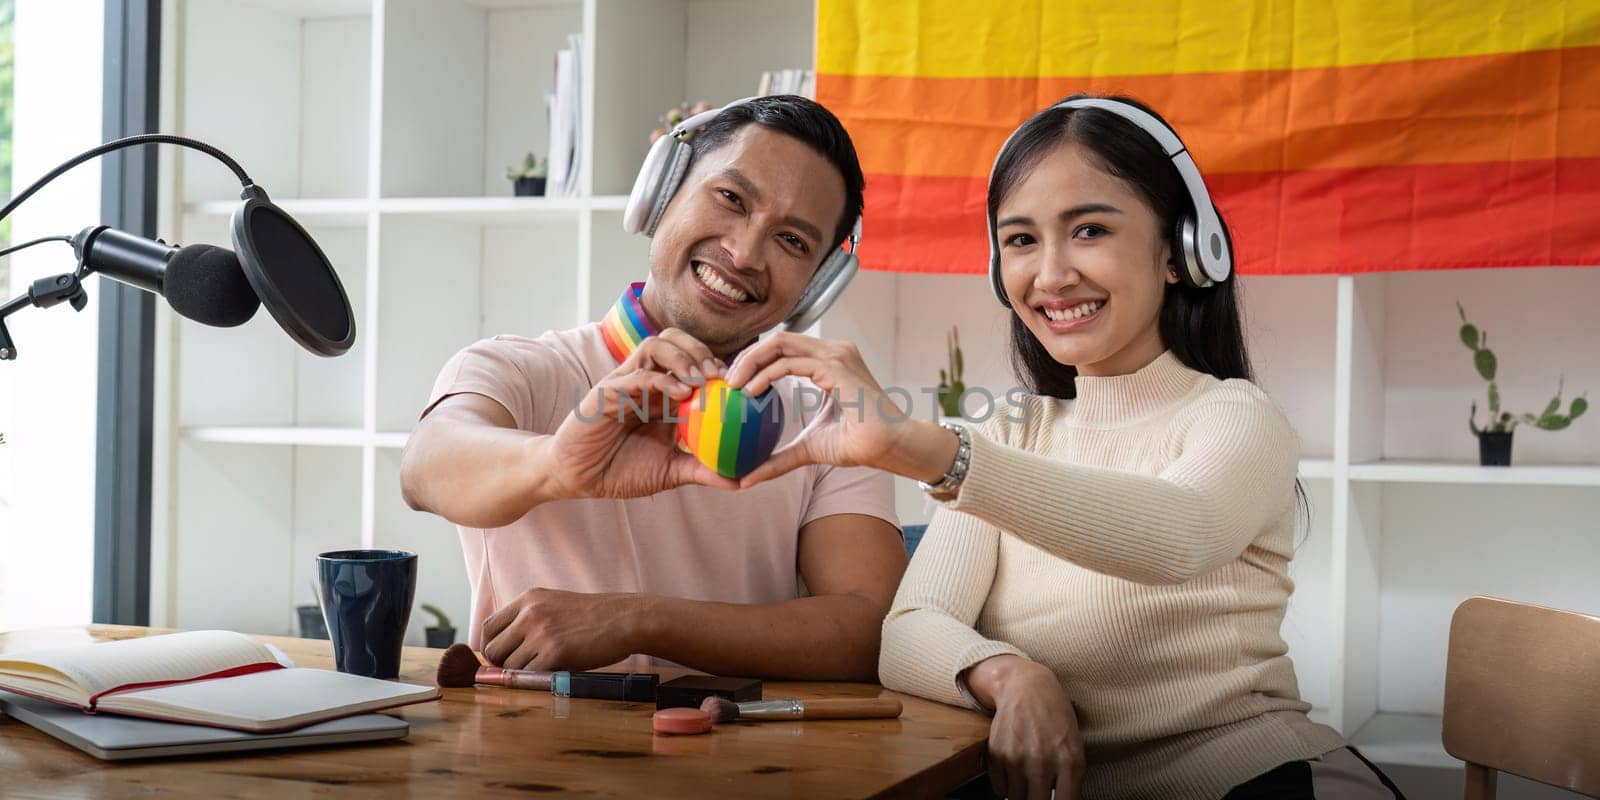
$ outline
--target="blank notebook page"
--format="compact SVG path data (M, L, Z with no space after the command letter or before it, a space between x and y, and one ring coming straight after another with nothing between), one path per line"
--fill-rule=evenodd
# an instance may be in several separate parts
M296 668L273 670L234 677L154 688L107 696L100 704L106 710L229 724L259 730L295 726L305 721L325 719L364 709L383 708L437 696L435 687L397 683L325 670Z
M228 631L193 631L90 645L34 654L20 653L0 658L0 662L16 659L26 659L63 674L91 697L120 686L157 681L186 680L252 664L277 662L268 648L244 635Z

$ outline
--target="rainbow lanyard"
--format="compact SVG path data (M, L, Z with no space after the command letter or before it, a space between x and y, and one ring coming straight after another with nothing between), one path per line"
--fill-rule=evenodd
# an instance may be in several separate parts
M625 360L638 348L645 338L658 334L660 330L651 322L640 302L645 282L634 282L627 287L599 324L607 349L619 363Z

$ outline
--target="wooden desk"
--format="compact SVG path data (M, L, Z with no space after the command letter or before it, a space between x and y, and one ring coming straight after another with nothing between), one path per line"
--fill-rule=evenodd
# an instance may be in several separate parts
M900 720L735 723L704 736L666 737L651 734L652 705L552 698L548 693L491 688L445 689L441 700L393 710L412 725L406 740L257 754L103 763L16 721L0 717L0 797L90 798L135 796L296 798L317 796L510 797L577 795L588 797L840 798L890 796L936 796L978 774L989 722L982 715L862 684L767 682L764 696L770 699L893 695L903 700L906 712ZM0 652L70 645L160 633L146 628L97 625L0 634ZM303 666L331 668L331 649L327 641L262 636ZM405 648L401 680L432 684L440 650Z

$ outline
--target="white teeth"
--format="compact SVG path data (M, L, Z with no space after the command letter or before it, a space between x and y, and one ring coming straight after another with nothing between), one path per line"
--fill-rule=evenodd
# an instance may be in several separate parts
M714 271L704 264L697 264L694 271L701 281L722 295L737 302L744 302L750 297L747 293L721 279Z
M1087 317L1097 312L1103 305L1103 301L1091 301L1091 302L1079 305L1069 309L1058 310L1044 307L1043 311L1050 321L1062 321Z

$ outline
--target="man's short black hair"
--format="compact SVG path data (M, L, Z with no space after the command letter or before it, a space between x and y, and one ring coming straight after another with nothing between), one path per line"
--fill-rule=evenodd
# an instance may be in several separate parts
M797 95L776 95L757 98L727 109L696 130L690 142L695 160L727 143L734 133L746 125L754 123L795 138L807 144L832 164L843 177L845 195L844 209L836 225L832 246L837 247L845 241L862 212L864 178L853 143L840 121L828 110L814 101Z

